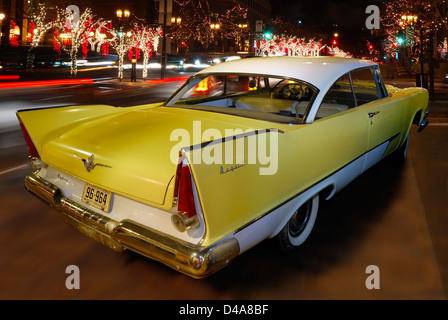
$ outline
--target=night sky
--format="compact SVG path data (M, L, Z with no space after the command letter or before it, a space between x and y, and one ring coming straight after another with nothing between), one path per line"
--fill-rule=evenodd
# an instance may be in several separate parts
M346 0L342 1L320 0L271 0L272 10L272 18L279 17L285 20L292 22L302 21L303 28L310 28L317 33L331 33L337 31L341 34L340 40L352 45L360 41L361 34L365 33L365 22L368 16L365 12L368 5L374 4L378 5L382 1L376 0Z
M360 27L363 25L366 18L365 10L368 5L380 2L376 0L346 0L342 1L328 0L271 0L272 10L272 17L280 16L291 21L301 19L305 22L320 22L330 24L336 23L343 26Z

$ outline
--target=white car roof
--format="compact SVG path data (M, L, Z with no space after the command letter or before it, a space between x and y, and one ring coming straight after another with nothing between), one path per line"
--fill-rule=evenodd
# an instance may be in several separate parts
M217 64L202 70L197 74L218 73L252 73L293 78L305 81L324 91L336 81L339 77L352 70L370 66L378 65L372 61L348 58L320 56L314 57L295 57L281 56L279 57L262 57L241 59Z

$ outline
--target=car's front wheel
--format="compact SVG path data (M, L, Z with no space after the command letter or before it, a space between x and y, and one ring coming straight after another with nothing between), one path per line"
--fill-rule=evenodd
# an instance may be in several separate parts
M408 134L405 141L404 142L400 147L391 154L392 161L399 164L403 163L406 159L408 150L409 140L409 132Z
M280 246L284 252L290 252L294 250L306 240L312 231L317 215L319 204L319 195L317 194L306 202L296 210L288 222L280 232L278 235Z

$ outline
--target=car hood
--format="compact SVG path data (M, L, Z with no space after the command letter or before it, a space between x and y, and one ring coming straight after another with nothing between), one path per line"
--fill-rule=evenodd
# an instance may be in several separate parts
M172 191L177 164L178 155L181 148L206 142L214 138L202 134L209 129L219 130L224 138L226 130L256 130L272 128L273 123L246 118L203 111L166 107L143 109L128 109L118 113L77 121L75 126L71 123L66 125L66 131L61 128L45 135L45 142L41 142L38 149L43 161L49 165L89 183L142 202L161 207L171 205ZM91 155L96 166L88 172L84 163Z

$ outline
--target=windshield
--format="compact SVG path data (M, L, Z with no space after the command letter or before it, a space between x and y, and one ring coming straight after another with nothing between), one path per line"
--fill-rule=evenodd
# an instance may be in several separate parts
M220 112L234 115L284 123L301 123L308 109L317 93L316 89L309 84L299 80L259 75L221 74L207 74L192 77L166 102L165 106L196 109L213 112Z

